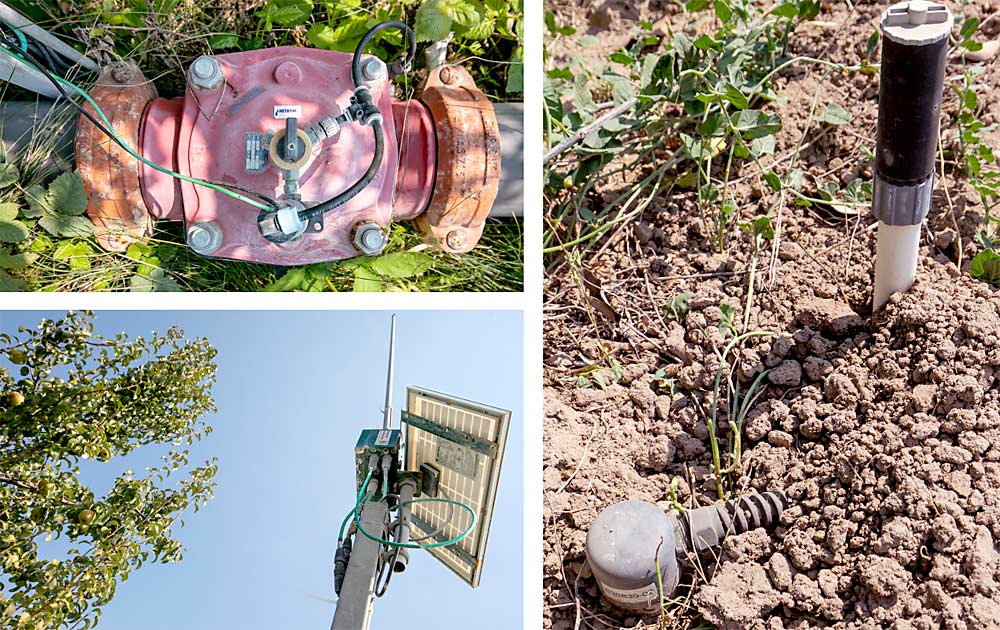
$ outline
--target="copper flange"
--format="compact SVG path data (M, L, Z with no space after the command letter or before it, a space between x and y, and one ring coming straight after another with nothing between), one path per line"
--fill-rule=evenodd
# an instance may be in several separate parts
M427 210L415 219L418 227L442 249L454 253L469 252L480 240L486 219L497 196L500 177L501 158L499 129L493 105L476 85L470 73L460 66L446 65L431 69L419 98L430 110L434 122L437 145L437 163L434 192Z
M95 225L95 235L99 244L108 251L124 251L132 243L152 235L153 221L147 210L141 194L139 175L139 162L101 132L82 114L78 121L75 151L77 168L88 194L87 213ZM140 130L146 105L158 95L154 85L146 79L134 63L120 62L103 69L90 95L101 108L111 123L114 131L128 146L139 151ZM95 118L100 118L89 103L84 105Z

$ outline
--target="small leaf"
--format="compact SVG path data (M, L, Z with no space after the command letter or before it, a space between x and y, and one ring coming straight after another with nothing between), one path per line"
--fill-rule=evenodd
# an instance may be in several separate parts
M984 282L1000 287L1000 255L991 250L987 249L979 253L972 259L970 267L970 272L972 276Z
M49 187L47 199L49 207L62 214L75 216L83 214L87 207L87 195L82 180L76 172L67 172L58 176Z
M306 39L316 47L323 49L332 49L336 43L334 35L334 29L326 24L314 24L306 34Z
M960 40L966 40L976 33L980 24L980 20L975 17L970 17L964 21L961 27L959 37Z
M16 243L24 240L30 235L30 231L25 224L17 220L0 220L0 242L9 243Z
M512 57L513 63L508 68L508 74L505 89L506 93L518 93L524 91L524 75L523 54L523 49L519 47L515 51Z
M735 107L740 110L748 108L749 103L747 97L739 90L731 84L727 84L724 98L728 101Z
M354 292L377 292L381 290L382 283L380 277L366 265L358 266L354 271Z
M89 256L94 252L87 243L80 241L67 241L59 245L53 253L53 257L57 260L67 262L70 268L75 271L85 271L91 269L91 262Z
M182 291L181 287L172 277L165 273L163 269L156 268L151 270L149 275L137 274L130 279L130 290L134 292L177 292Z
M769 171L764 174L765 181L772 190L776 191L780 191L782 186L779 176L772 171Z
M759 110L747 109L738 112L733 120L733 130L741 133L745 138L750 140L775 133L781 129L781 120L779 116L775 114L768 114Z
M452 25L452 19L444 10L445 1L441 0L428 0L421 5L417 11L414 31L416 35L417 41L439 41L445 39L451 31Z
M0 188L5 188L17 182L20 175L19 170L15 164L5 163L0 163Z
M39 219L39 225L51 234L56 236L71 237L85 237L93 233L94 229L93 223L86 217L59 215L48 214Z
M14 203L0 203L0 221L10 221L17 218L18 210L18 206Z
M234 33L223 33L211 37L208 41L210 48L215 49L220 49L235 48L238 43L238 35Z
M0 249L0 268L5 269L24 269L34 263L38 256L36 253L26 252L16 254L12 254Z
M792 2L787 2L780 5L771 11L772 14L781 17L791 18L797 16L799 12L798 7Z
M45 189L38 185L33 185L25 190L25 197L28 201L30 207L21 210L22 215L27 218L37 218L42 216L51 210L47 200L47 195Z
M421 252L395 252L374 258L369 264L371 270L381 275L396 278L411 278L424 272L432 266L434 260L428 255Z
M818 117L818 121L824 123L837 126L849 123L852 119L852 114L837 103L830 103L825 111Z
M13 277L4 271L0 270L0 292L11 292L23 290L25 284L24 281Z

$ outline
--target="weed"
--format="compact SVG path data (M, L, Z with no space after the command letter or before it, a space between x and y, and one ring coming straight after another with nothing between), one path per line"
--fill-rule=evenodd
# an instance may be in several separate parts
M683 323L686 319L689 309L688 303L693 296L688 292L681 292L673 296L668 304L663 307L665 316L678 322Z

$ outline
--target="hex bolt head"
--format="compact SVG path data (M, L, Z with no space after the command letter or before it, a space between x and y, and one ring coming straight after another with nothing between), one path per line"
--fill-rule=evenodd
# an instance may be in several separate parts
M353 241L354 246L363 254L369 256L373 256L382 252L387 244L387 236L384 230L376 224L371 222L367 222L358 225L355 229Z
M191 84L198 89L207 90L215 89L223 80L223 74L221 66L217 60L209 56L200 56L192 65L190 69L189 79Z
M210 254L216 250L221 245L222 237L222 233L217 223L213 221L205 221L192 224L187 231L187 243L196 253L204 255Z
M362 75L367 81L378 82L385 79L387 70L385 64L377 58L373 57L369 57L362 63Z

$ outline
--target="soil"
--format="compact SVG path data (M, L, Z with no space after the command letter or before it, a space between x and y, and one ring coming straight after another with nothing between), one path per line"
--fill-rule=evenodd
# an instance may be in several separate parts
M736 329L771 333L740 345L732 376L744 390L765 369L767 388L744 422L738 474L726 475L727 498L780 488L790 501L775 531L755 530L726 540L720 555L688 563L665 626L727 629L884 628L1000 629L1000 291L970 277L967 270L984 210L963 179L948 174L937 186L934 210L923 231L917 284L873 316L870 309L875 237L871 216L783 204L778 245L755 254L748 236L734 231L723 253L710 241L712 225L701 217L689 192L662 198L587 252L582 283L564 260L551 259L546 280L544 490L544 626L552 630L657 627L661 620L619 610L602 598L585 562L585 534L599 510L621 500L647 500L667 510L711 504L717 499L706 423L720 353L732 337L720 331L721 305L731 306ZM802 67L782 75L775 90L787 100L775 158L792 153L803 135L811 103L836 101L852 113L852 122L836 129L811 126L798 165L812 183L872 177L860 147L874 145L878 76L828 73ZM583 54L594 62L633 38L639 19L679 21L676 9L650 3L554 3L548 7L560 25L574 25L579 34L603 32L597 51L575 49L571 38L560 37L548 50L553 65ZM802 26L791 41L794 52L855 64L885 5L825 6L816 23ZM735 188L743 219L765 213L777 200L749 169ZM983 62L983 121L997 123L999 60ZM953 132L955 98L945 95L941 133L946 147ZM666 307L681 293L690 293L686 317L674 318ZM1000 9L996 3L972 2L965 14L987 17ZM719 435L724 450L733 443L723 401ZM745 313L751 269L756 280L749 313ZM985 34L996 39L1000 20L993 20ZM580 373L589 374L591 387L580 387ZM949 64L949 77L962 73L960 64ZM995 132L986 142L1000 147Z

